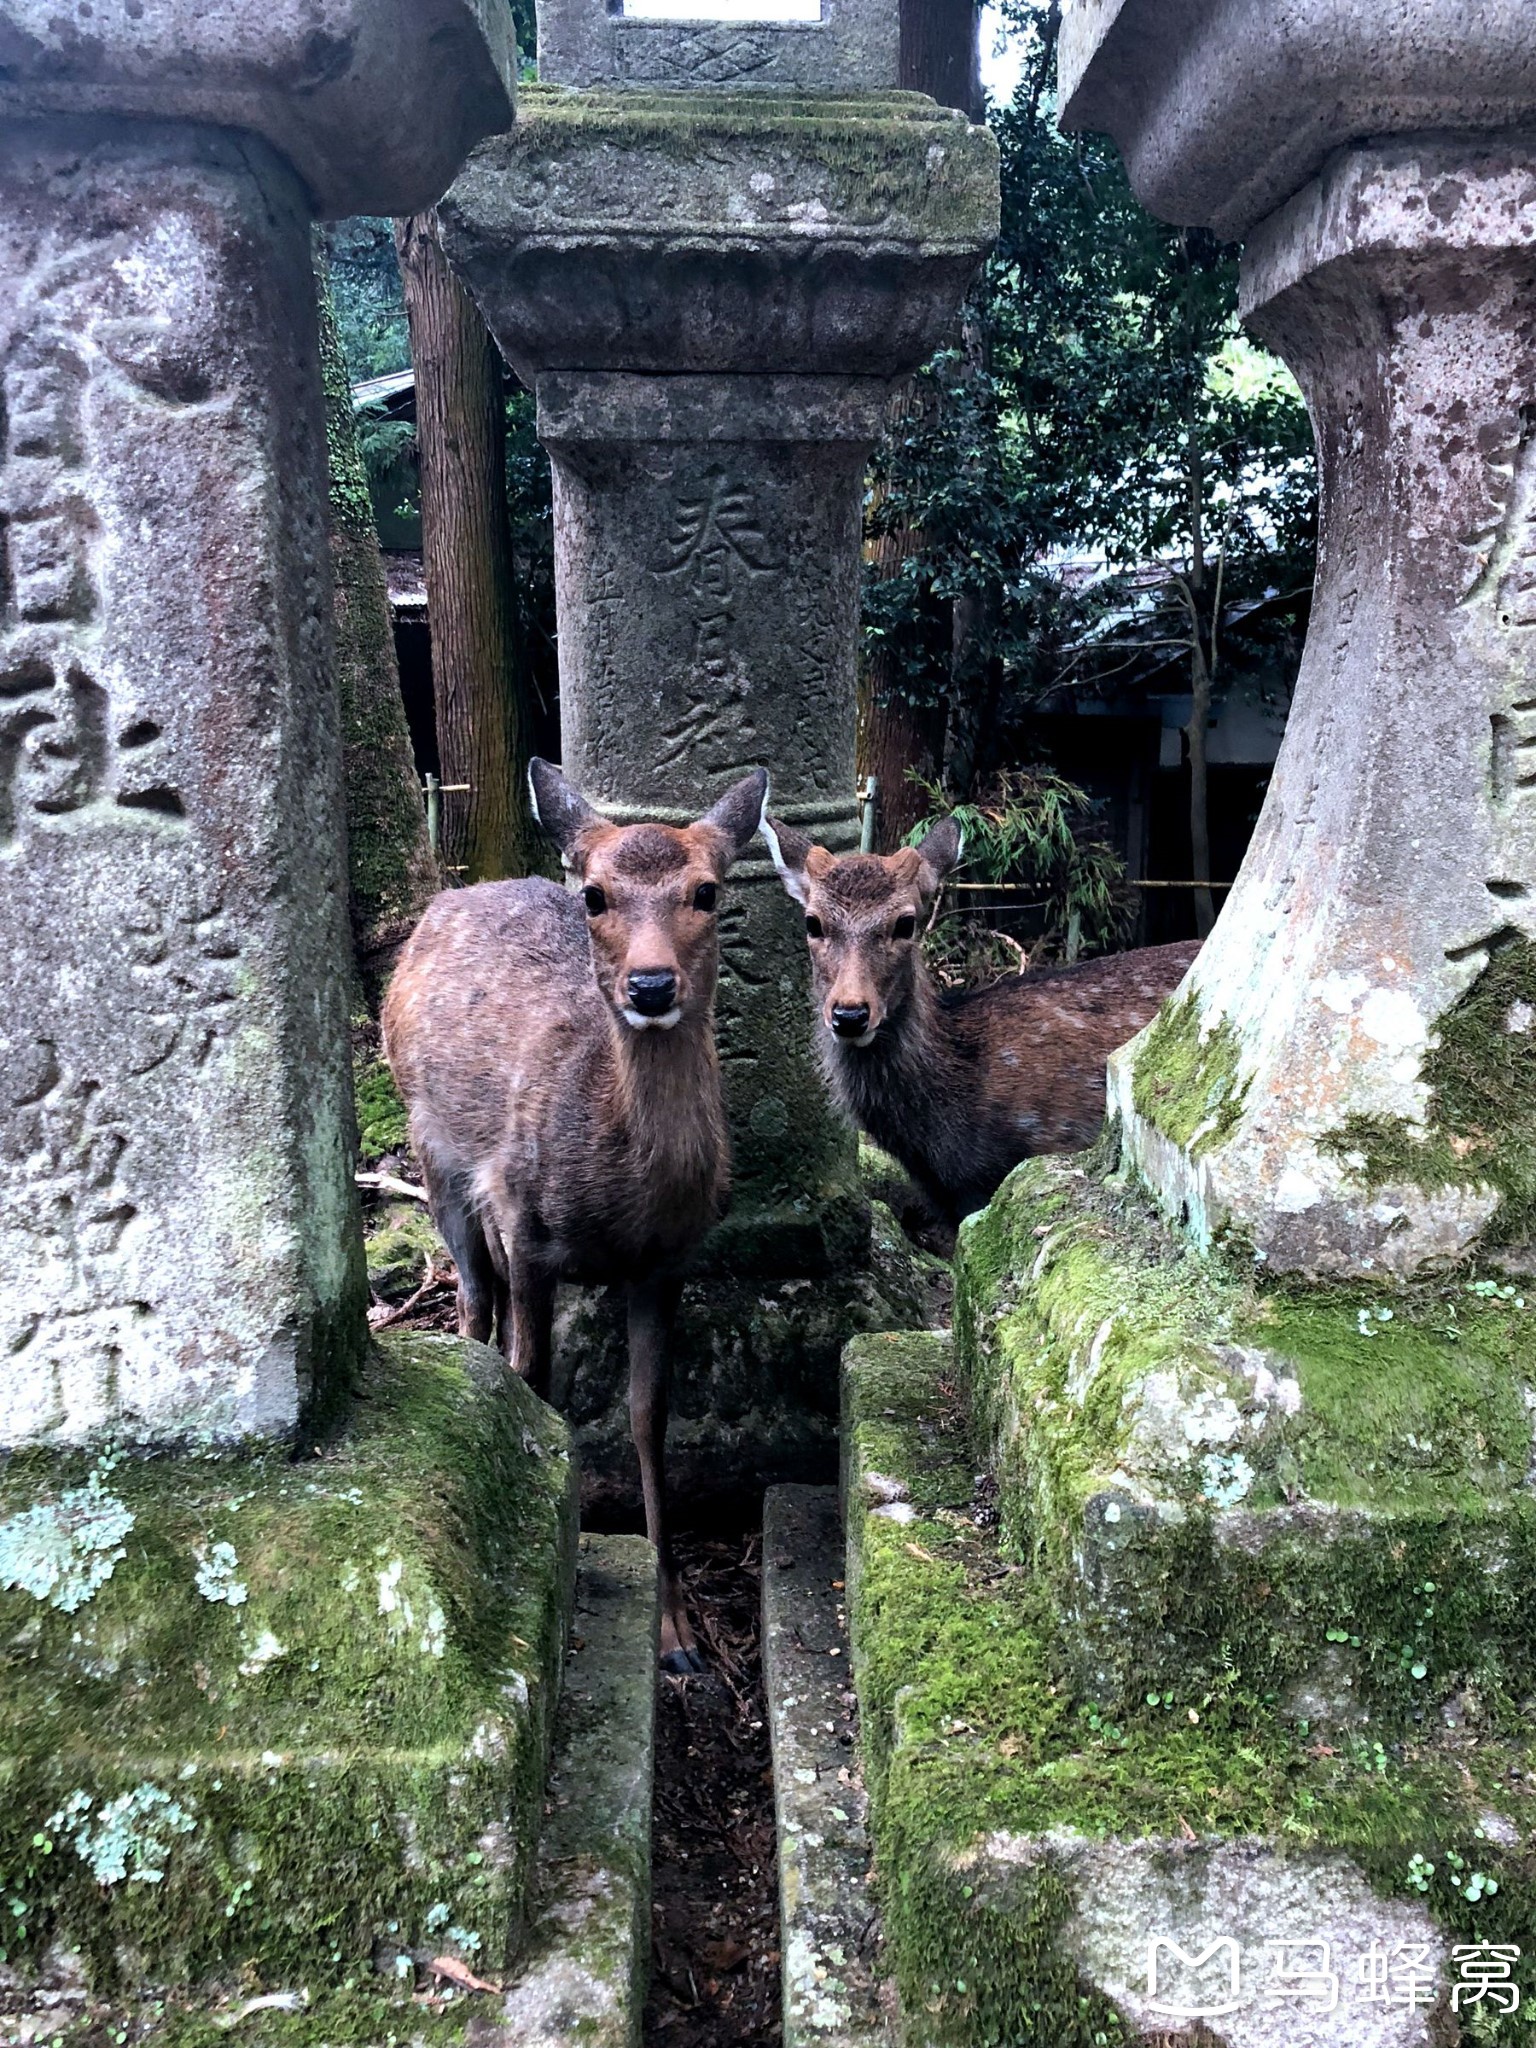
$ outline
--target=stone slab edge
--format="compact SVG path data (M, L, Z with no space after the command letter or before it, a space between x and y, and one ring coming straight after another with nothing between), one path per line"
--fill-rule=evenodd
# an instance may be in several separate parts
M658 1599L655 1551L642 1537L584 1534L581 1538L571 1643L557 1724L523 1971L494 2022L472 2025L467 2040L477 2048L639 2048L650 1948L650 1852L658 1644Z
M857 1779L844 1599L844 1547L836 1488L782 1484L765 1494L763 1561L764 1666L774 1767L783 1965L783 2048L888 2048L892 2036L885 2016L890 1998L870 1961L876 1936L875 1912L867 1887L869 1860L865 1791Z

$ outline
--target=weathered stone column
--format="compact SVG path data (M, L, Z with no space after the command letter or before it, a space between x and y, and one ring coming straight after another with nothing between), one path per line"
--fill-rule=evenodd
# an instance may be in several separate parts
M0 3L0 958L0 1444L89 1437L224 1438L286 1431L344 1388L361 1343L360 1242L353 1197L343 833L324 527L325 453L308 232L315 212L404 209L431 201L473 140L510 118L509 42L461 0L377 6L289 0L230 19L191 5L101 9L89 32L32 0Z
M785 95L530 90L514 133L477 151L442 208L445 244L516 370L537 391L540 434L553 457L565 769L615 816L691 817L748 764L770 768L776 810L836 849L856 844L853 742L863 468L891 386L940 343L996 222L995 149L988 135L915 94L808 100ZM720 1027L733 1127L737 1204L727 1235L730 1262L770 1273L817 1273L860 1258L861 1205L851 1197L852 1140L832 1119L811 1059L803 936L765 857L737 868L726 913Z
M933 2034L962 2043L1006 2037L1005 2000L1041 2015L1041 2039L1094 2029L1258 2048L1304 2039L1320 2048L1423 2048L1476 2032L1467 1962L1524 1940L1519 1890L1530 1746L1522 1704L1532 1688L1532 1296L1457 1260L1477 1250L1528 1257L1536 1023L1528 744L1533 735L1531 400L1536 372L1536 58L1526 6L1246 0L1087 0L1063 14L1064 119L1116 135L1138 191L1160 215L1245 236L1244 310L1301 378L1318 433L1323 535L1312 626L1285 745L1243 873L1183 992L1111 1065L1126 1158L1029 1161L959 1233L954 1353L850 1348L849 1583L862 1718L889 1803L874 1823L893 1908L887 1931L906 1995ZM945 1382L966 1389L975 1433L950 1491L953 1521L978 1469L995 1475L1004 1555L1028 1560L1029 1598L1010 1605L985 1554L961 1591L930 1594L897 1560L928 1557L932 1409ZM947 1813L925 1786L985 1786ZM895 1487L909 1495L908 1527L885 1525ZM998 1684L994 1660L1013 1630L1012 1685Z
M1134 1159L1200 1239L1236 1230L1274 1270L1415 1272L1483 1246L1528 1242L1536 1193L1526 1069L1536 977L1536 820L1530 788L1536 665L1529 404L1536 387L1536 131L1536 66L1524 7L1426 8L1265 8L1156 10L1133 1L1070 16L1063 51L1067 124L1109 128L1122 143L1139 193L1164 216L1245 236L1243 315L1301 379L1317 431L1323 499L1317 598L1290 724L1259 827L1235 888L1180 1003L1116 1061L1111 1083Z

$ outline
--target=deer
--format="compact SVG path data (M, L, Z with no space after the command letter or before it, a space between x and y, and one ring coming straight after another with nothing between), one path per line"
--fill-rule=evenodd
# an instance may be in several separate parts
M693 1249L729 1206L730 1159L713 1015L719 965L718 894L726 873L758 831L769 782L760 769L735 782L704 815L686 826L609 823L550 763L534 759L529 775L535 813L577 889L539 878L484 882L435 897L405 945L382 1010L384 1050L404 1101L433 1216L457 1267L459 1334L489 1344L494 1326L507 1365L548 1399L555 1290L561 1280L622 1288L626 1300L631 1428L639 1465L647 1533L659 1556L662 1666L677 1673L704 1669L682 1598L669 1537L664 1463L670 1346L684 1272Z
M1091 1144L1104 1122L1107 1057L1147 1023L1185 975L1200 949L1198 942L1182 942L1033 970L960 994L940 994L921 957L921 936L945 879L963 857L963 834L953 818L935 824L918 845L889 854L834 855L791 828L765 816L763 833L784 887L804 913L823 1070L835 1100L848 1117L903 1166L952 1231L966 1215L986 1205L1011 1170L1031 1155L1077 1151Z

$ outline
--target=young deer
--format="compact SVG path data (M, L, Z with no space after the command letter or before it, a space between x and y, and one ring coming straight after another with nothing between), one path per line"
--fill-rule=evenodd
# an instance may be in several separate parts
M834 856L783 824L765 818L764 833L786 889L803 908L819 1017L821 1059L833 1093L848 1116L903 1165L951 1224L987 1202L1013 1166L1031 1155L1082 1149L1103 1124L1107 1056L1144 1026L1183 976L1200 948L1191 941L1029 972L959 996L939 995L921 960L920 933L942 881L962 855L961 833L952 819L933 827L920 846L887 856Z
M621 1286L627 1291L631 1426L640 1464L647 1530L661 1560L664 1664L672 1670L701 1670L669 1551L664 1483L668 1351L685 1259L729 1203L729 1153L712 1019L719 960L716 903L719 882L759 828L768 777L758 770L734 785L703 818L687 827L609 824L548 763L534 761L530 779L539 820L582 885L579 896L541 879L486 883L437 896L406 945L383 1008L385 1051L406 1103L435 1219L458 1267L460 1334L488 1342L495 1318L506 1359L543 1397L548 1394L554 1290L560 1279Z

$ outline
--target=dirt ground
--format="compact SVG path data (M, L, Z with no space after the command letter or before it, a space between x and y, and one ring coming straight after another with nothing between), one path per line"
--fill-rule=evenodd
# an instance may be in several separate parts
M698 1677L661 1677L653 1834L653 1979L643 2027L647 2048L773 2048L780 2042L780 1959L772 1775L760 1652L761 1540L753 1533L733 1538L683 1534L677 1543L688 1602L710 1670Z

